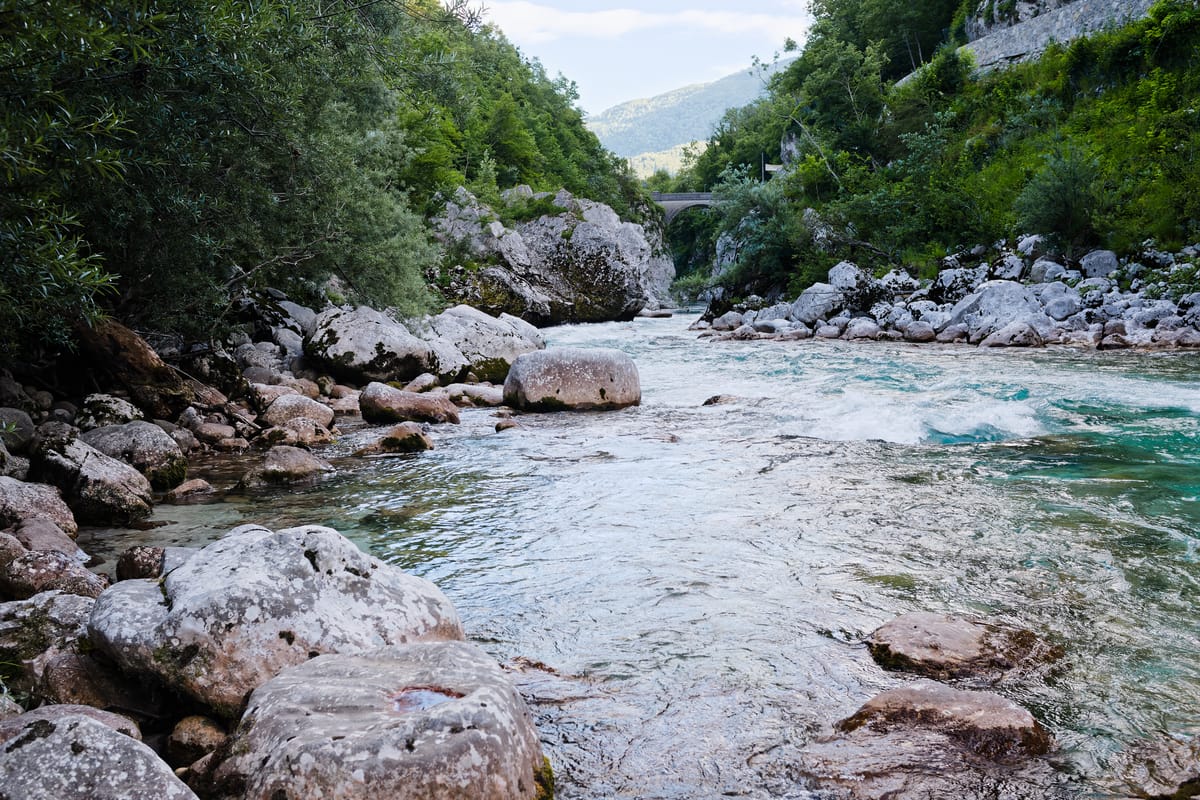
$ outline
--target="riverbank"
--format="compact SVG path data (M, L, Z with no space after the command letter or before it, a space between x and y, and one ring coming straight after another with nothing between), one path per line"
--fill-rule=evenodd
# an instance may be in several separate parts
M1173 254L1147 249L1138 260L1120 260L1110 251L1092 251L1076 263L1041 255L1039 237L1027 237L1013 249L969 268L969 254L951 257L932 281L919 281L900 269L877 279L851 262L841 262L829 271L828 282L813 284L792 301L769 302L755 297L734 306L717 296L693 328L722 338L799 340L809 338L977 344L982 347L1034 347L1061 344L1106 350L1200 348L1200 293L1173 288L1193 283L1200 246Z

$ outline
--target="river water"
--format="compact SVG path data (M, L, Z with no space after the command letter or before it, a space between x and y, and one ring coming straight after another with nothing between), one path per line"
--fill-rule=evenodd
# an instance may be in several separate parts
M414 457L364 460L347 457L368 432L352 432L329 454L341 471L318 488L279 495L158 509L159 538L200 542L242 523L331 525L385 560L435 581L457 605L469 637L511 668L534 713L563 798L809 797L796 772L804 744L878 692L904 682L874 665L861 639L895 615L920 610L970 614L1029 628L1067 651L1057 670L999 690L1033 710L1060 744L1055 764L1081 795L1096 795L1119 752L1146 737L1200 733L1200 358L1195 355L1017 351L859 342L717 343L698 340L680 318L549 329L550 345L617 347L633 356L641 374L643 405L615 413L522 415L523 428L496 434L491 410L466 410L462 425L436 428L437 450Z

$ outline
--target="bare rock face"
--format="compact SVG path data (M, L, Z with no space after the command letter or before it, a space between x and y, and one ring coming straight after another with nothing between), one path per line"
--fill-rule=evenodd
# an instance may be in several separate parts
M368 384L359 397L359 404L363 418L367 423L384 424L408 421L458 424L460 420L457 407L446 397L438 395L409 392L376 382Z
M58 487L77 518L82 522L101 525L126 523L148 516L152 510L152 488L148 480L134 468L123 462L105 455L79 439L74 429L61 423L48 423L40 427L32 446L34 475Z
M62 498L59 490L54 487L42 484L26 483L10 477L0 476L0 525L5 527L17 525L27 519L42 518L47 519L68 535L73 536L77 533L78 527L73 514Z
M187 460L182 450L174 438L157 425L143 421L133 421L123 424L96 428L80 435L80 440L110 457L127 463L146 476L154 489L167 490L179 484L186 478Z
M481 268L455 270L448 291L457 298L490 314L508 313L540 326L574 322L591 322L633 318L647 303L649 294L665 294L659 284L668 278L670 269L650 241L643 226L623 221L606 205L574 197L564 190L553 196L532 197L532 192L511 195L545 203L544 215L508 228L496 221L498 215L461 187L434 223L440 239L446 244L465 249Z
M802 774L830 797L864 800L886 797L890 800L928 800L932 798L971 800L1000 797L1064 800L1072 795L1063 785L1065 780L1041 757L1054 746L1051 737L1024 708L996 694L958 690L924 679L906 687L882 693L835 726L836 733L808 744L802 755Z
M555 348L521 356L514 363L504 384L504 401L515 408L534 411L579 410L612 410L639 404L641 399L640 381L636 365L628 355L616 350L569 348Z
M50 719L21 716L5 722L24 721L21 727L0 748L0 783L6 796L37 800L195 800L196 796L150 748L131 736L117 730L89 715L74 713Z
M368 556L334 530L313 525L274 532L258 526L243 526L203 549L160 580L125 580L108 589L98 600L88 625L93 643L127 672L151 676L232 718L250 692L283 669L323 653L359 651L384 644L461 639L463 635L456 611L446 597L432 584Z
M910 672L938 680L960 678L996 681L1015 669L1031 666L1060 657L1061 652L1039 640L1032 632L927 612L917 612L904 615L880 627L867 639L867 645L876 661L884 668Z
M386 647L355 655L325 655L288 670L256 690L228 751L237 754L215 769L216 784L244 786L246 799L269 800L333 797L349 800L388 798L392 800L528 800L538 797L546 768L533 721L520 696L496 663L471 644L451 642Z

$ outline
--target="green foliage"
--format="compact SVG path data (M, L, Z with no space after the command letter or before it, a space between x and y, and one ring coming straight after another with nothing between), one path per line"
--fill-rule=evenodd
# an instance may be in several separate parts
M303 299L318 299L333 276L350 299L418 314L432 303L421 276L441 259L422 218L445 194L466 183L489 203L518 181L552 192L561 188L611 204L625 215L642 213L646 202L632 175L584 128L573 85L548 76L459 2L397 0L360 4L328 4L312 0L156 0L108 7L78 0L9 0L0 13L0 349L6 355L66 345L74 325L108 311L137 326L204 339L218 332L233 294L272 285Z
M1021 228L1050 235L1070 254L1081 246L1097 240L1097 232L1094 224L1100 202L1099 171L1097 162L1072 149L1054 151L1046 156L1044 167L1036 173L1015 200L1017 223Z
M1186 0L1161 0L1142 21L1047 51L1041 59L977 77L953 47L920 47L927 65L900 85L886 83L895 73L895 39L881 35L883 21L934 12L931 6L912 11L893 0L826 0L815 5L817 24L802 56L774 80L768 97L729 115L704 156L675 183L713 186L722 170L742 164L784 125L792 154L789 171L772 179L777 202L725 203L711 220L712 231L742 232L760 243L746 250L746 262L726 283L791 270L789 283L802 286L830 257L850 257L877 269L899 262L929 276L945 253L1027 232L1050 234L1069 252L1096 244L1131 253L1148 237L1169 248L1200 239L1200 198L1194 170L1200 154L1200 7ZM819 248L813 248L813 233L800 223L808 208L825 224ZM938 8L963 22L972 2L953 9ZM993 14L1008 14L1008 8L994 3Z

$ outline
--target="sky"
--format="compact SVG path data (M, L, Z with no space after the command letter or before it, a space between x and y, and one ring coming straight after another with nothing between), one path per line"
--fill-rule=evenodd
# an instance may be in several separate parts
M486 15L526 57L539 59L551 77L561 73L578 84L580 106L591 115L628 100L650 97L687 85L708 82L751 67L754 56L769 61L789 37L802 43L811 20L807 9L809 0L689 0L489 0L485 0Z

